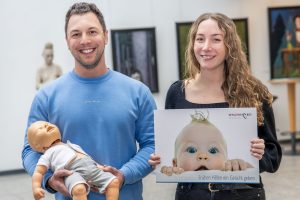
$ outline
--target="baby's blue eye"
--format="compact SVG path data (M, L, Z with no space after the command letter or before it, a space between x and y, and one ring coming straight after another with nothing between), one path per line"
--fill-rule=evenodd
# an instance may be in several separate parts
M213 147L209 149L209 153L214 154L215 154L219 152L218 148L214 147Z
M194 147L187 147L186 151L189 153L193 154L197 152L197 149Z

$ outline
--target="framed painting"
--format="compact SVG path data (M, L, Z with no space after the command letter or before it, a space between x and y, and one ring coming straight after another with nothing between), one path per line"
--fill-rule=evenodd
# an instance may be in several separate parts
M185 68L186 70L185 63L185 53L188 43L188 37L189 29L191 28L192 22L179 22L181 23L176 23L177 44L178 57L179 69L179 76L180 80L184 79L185 77Z
M274 7L268 8L269 35L270 59L271 79L292 78L300 78L300 5L295 7Z
M151 92L159 92L158 85L157 68L156 45L155 32L155 28L141 28L139 29L131 29L115 30L111 30L112 47L112 51L114 70L115 70L142 82L150 88Z
M249 46L248 29L248 18L234 18L233 21L235 24L237 31L238 34L241 40L245 54L246 54L248 61L250 64L249 50Z
M178 55L179 71L179 78L184 80L185 76L185 51L187 46L188 40L188 33L191 26L193 22L178 22L180 23L176 23L177 44ZM244 50L247 56L248 60L248 62L250 61L249 56L249 48L248 27L248 19L246 18L237 18L233 20L236 26L239 37L240 36Z

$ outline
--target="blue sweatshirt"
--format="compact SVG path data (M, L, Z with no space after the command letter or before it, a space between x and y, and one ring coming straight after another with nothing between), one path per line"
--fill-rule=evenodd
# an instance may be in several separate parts
M110 165L122 171L126 180L120 192L120 200L127 200L132 199L137 200L142 199L142 178L151 172L151 167L147 162L151 153L154 152L154 135L153 112L156 108L154 100L150 91L145 85L122 74L111 70L105 74L96 78L84 78L80 77L73 71L66 74L39 90L32 103L27 126L38 120L48 121L58 126L61 132L63 142L69 140L73 143L77 144L97 162L101 164ZM28 143L26 134L22 155L23 165L27 172L32 176L40 154L31 149ZM98 194L91 192L87 199L94 200L105 199L103 195ZM49 171L44 178L43 186L52 173ZM56 193L56 199L69 199L58 193Z

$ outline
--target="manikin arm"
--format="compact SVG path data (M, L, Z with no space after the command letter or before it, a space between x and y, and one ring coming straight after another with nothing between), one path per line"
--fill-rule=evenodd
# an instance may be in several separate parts
M35 200L38 200L45 197L45 192L42 188L42 186L41 186L44 174L47 172L47 166L37 165L34 173L32 177L32 189L34 197Z

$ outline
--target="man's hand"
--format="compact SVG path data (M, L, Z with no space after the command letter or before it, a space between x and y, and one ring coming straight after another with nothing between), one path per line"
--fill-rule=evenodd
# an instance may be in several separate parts
M35 188L33 191L34 198L35 200L39 200L45 197L45 191L41 188Z
M113 174L118 179L120 184L120 188L121 188L124 182L124 178L125 180L123 173L119 170L111 166L102 165L99 165L97 166L101 169L105 172L109 172Z
M241 159L231 159L233 160L228 160L225 162L225 166L223 170L226 171L239 171L246 170L248 168L253 168L253 166L249 163Z
M171 167L166 166L162 166L161 169L161 173L166 174L164 175L171 176L173 174L180 174L184 172L184 169L180 168L181 167L177 167L169 166Z
M65 196L70 196L70 195L64 183L64 178L67 176L71 175L72 173L71 171L63 169L59 170L56 170L52 176L48 179L48 183L51 188L61 193Z

